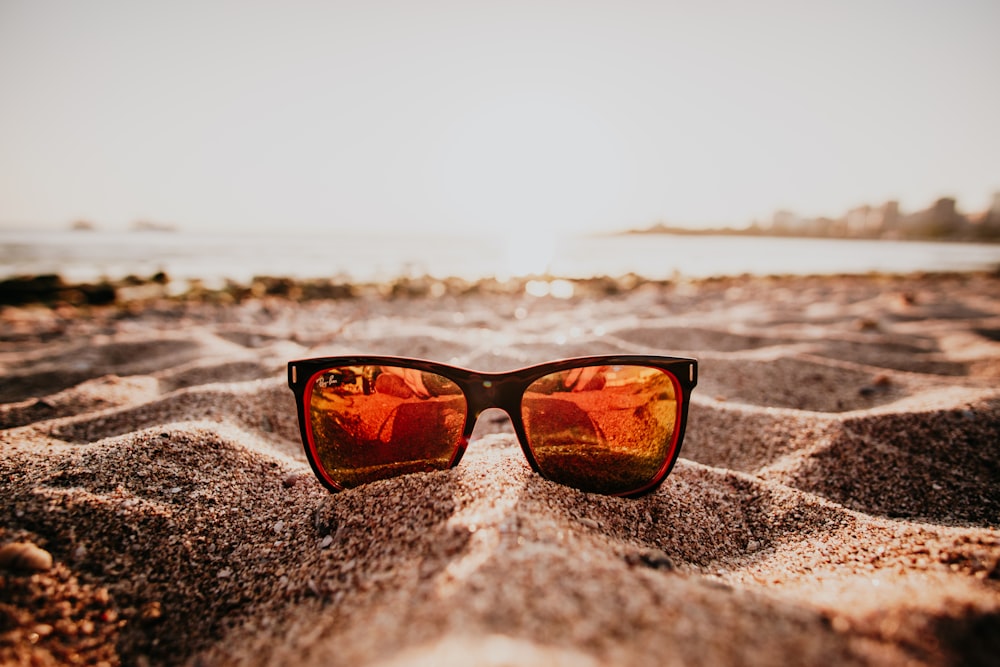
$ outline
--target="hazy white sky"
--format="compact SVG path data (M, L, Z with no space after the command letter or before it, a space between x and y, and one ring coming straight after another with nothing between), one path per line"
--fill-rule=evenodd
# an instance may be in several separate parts
M807 215L839 214L851 206L897 198L908 211L925 207L940 195L956 196L963 211L984 209L1000 182L1000 7L996 0L684 1L455 1L179 2L0 0L0 225L64 226L79 217L112 228L143 218L197 228L373 230L587 230L646 226L656 222L744 224L785 207Z

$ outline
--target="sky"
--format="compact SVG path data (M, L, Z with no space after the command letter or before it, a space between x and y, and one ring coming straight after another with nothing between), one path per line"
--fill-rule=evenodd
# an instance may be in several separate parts
M57 227L83 218L102 228L124 228L138 219L167 223L186 229L363 232L493 232L524 238L538 232L603 231L668 224L742 226L784 208L805 215L839 215L852 206L898 200L905 212L925 208L940 196L955 196L962 211L984 210L1000 187L1000 3L995 0L687 1L430 0L177 2L0 0L0 227Z

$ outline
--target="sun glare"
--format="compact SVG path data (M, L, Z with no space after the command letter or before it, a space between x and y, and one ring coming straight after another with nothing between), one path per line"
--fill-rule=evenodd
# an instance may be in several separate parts
M496 276L502 280L508 278L547 274L555 258L557 239L553 230L543 228L532 230L527 228L515 227L501 237L504 275Z

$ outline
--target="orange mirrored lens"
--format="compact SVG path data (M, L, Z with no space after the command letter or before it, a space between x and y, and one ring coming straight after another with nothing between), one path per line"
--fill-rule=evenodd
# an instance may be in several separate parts
M342 487L351 487L371 481L408 473L448 468L462 440L467 411L465 398L459 386L447 378L413 369L400 367L367 365L332 368L319 373L311 379L306 395L309 417L310 446L314 448L317 461L331 481Z
M544 376L529 386L522 401L522 415L529 446L542 474L551 480L588 491L610 494L625 494L638 491L656 479L673 453L679 410L678 390L674 378L662 369L639 366L591 366L563 371Z

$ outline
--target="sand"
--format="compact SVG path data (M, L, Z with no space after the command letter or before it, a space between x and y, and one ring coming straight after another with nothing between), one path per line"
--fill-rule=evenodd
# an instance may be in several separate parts
M22 545L0 556L0 664L256 665L899 665L998 664L1000 652L1000 276L971 275L751 278L647 284L616 291L579 283L572 298L535 297L522 291L434 289L411 297L363 293L353 298L301 302L264 296L233 303L157 300L101 307L5 308L0 317L0 545L33 544L53 561ZM542 480L529 470L503 413L485 413L459 468L411 475L331 495L314 479L302 452L284 366L289 359L353 352L401 354L493 371L579 354L623 352L693 355L701 361L682 457L661 490L634 500L587 494Z

